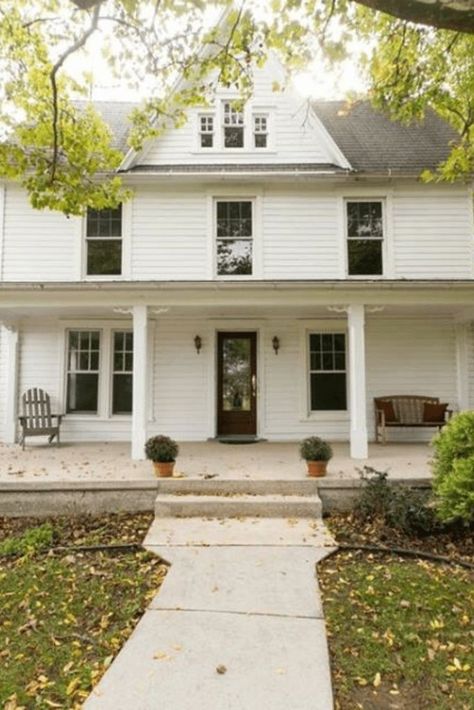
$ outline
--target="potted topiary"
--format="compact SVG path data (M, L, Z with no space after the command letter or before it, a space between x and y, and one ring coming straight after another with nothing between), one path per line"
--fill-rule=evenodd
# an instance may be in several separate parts
M302 459L306 460L308 469L308 476L315 477L320 477L326 474L328 460L332 459L333 453L331 446L325 441L319 437L313 436L303 440L300 445L300 454Z
M179 449L178 445L172 438L162 435L158 435L149 438L145 445L145 452L148 459L152 460L156 475L160 477L169 477L173 475L173 471L176 459Z

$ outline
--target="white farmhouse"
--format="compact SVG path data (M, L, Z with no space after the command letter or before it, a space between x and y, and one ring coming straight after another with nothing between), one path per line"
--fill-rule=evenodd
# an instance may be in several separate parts
M474 407L474 291L472 190L469 184L424 184L418 179L422 169L435 167L448 153L452 130L431 114L422 125L404 126L391 122L362 101L348 111L343 102L308 103L290 88L279 94L271 91L282 70L272 61L256 72L254 96L240 112L231 91L219 91L213 109L190 109L188 123L151 141L139 155L126 149L128 103L97 104L125 155L120 171L134 198L116 210L90 211L84 219L31 209L24 189L7 182L0 187L0 440L16 441L22 393L35 386L50 393L53 410L65 413L61 435L68 441L131 441L132 458L142 458L145 439L156 432L192 442L236 434L282 442L316 434L334 441L349 441L353 458L366 458L368 442L375 437L373 397L396 394L435 396L455 411ZM434 432L425 427L392 429L393 439L426 440Z

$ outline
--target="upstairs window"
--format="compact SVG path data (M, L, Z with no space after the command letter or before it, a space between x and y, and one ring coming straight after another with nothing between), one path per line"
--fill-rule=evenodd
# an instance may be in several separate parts
M209 148L213 147L214 141L214 119L213 115L206 114L208 115L200 115L199 119L200 135L200 146L203 148Z
M252 267L253 230L252 207L252 201L218 201L216 205L217 209L217 217L216 221L217 229L217 275L252 275Z
M66 409L68 413L78 413L97 414L98 408L100 341L100 331L95 330L89 331L70 330L68 334L67 373L67 405Z
M113 377L112 410L112 414L128 414L132 412L133 370L133 331L116 331L113 335Z
M254 148L266 148L268 143L268 117L265 115L253 115Z
M239 110L232 102L224 102L223 128L224 136L224 148L244 148L244 118L243 111Z
M98 210L88 209L86 227L86 247L87 251L86 264L86 274L104 276L121 275L122 271L122 204L116 208Z
M347 409L346 340L344 333L311 333L309 337L310 373L310 395L311 411L338 411Z
M383 218L381 201L347 201L347 224L348 274L356 276L383 275Z

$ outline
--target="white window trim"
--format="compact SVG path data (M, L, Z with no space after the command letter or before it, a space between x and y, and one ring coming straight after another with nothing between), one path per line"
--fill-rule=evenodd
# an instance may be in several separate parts
M393 277L393 259L391 231L389 227L388 215L390 215L390 224L392 215L392 203L391 196L387 195L381 196L379 194L345 194L342 198L343 232L343 252L344 278L350 280L381 280ZM380 202L382 206L382 220L383 236L381 240L373 240L376 241L382 241L382 274L366 275L353 275L349 274L348 254L348 231L347 204L352 202Z
M208 154L216 157L233 155L272 154L277 152L275 146L275 107L266 105L254 105L249 102L244 106L244 144L242 148L224 148L224 141L223 120L224 114L223 103L239 100L239 95L234 93L226 97L222 95L217 98L215 106L207 110L205 108L197 110L194 117L194 149L190 153L199 155ZM266 148L255 148L253 142L253 115L266 115L268 134ZM212 115L214 119L214 139L212 148L203 148L200 144L200 115Z
M350 375L347 358L348 331L346 319L334 319L332 320L301 322L299 327L300 377L300 421L305 422L311 421L334 422L348 422L350 418L350 410L349 395L350 391L349 382ZM325 333L344 333L346 337L346 391L347 395L346 402L347 406L346 410L321 410L315 411L311 410L311 397L309 336L313 333Z
M132 224L132 200L122 203L122 233L121 237L122 247L122 253L121 274L115 275L91 275L87 274L87 214L80 218L80 224L81 252L80 256L81 262L80 271L82 280L89 281L117 281L126 280L131 278L131 246Z
M61 323L62 339L60 370L62 377L59 390L61 399L60 411L65 412L65 419L71 421L104 421L131 420L131 414L112 414L113 359L113 332L133 331L133 327L130 321L66 321ZM100 331L99 372L98 395L98 406L97 413L67 413L67 393L68 335L69 331Z
M261 279L263 270L262 256L262 222L261 195L255 194L249 194L236 195L235 192L228 194L223 193L215 194L209 197L210 210L208 206L208 215L210 211L210 222L209 237L211 260L211 280L231 281L240 280L244 281ZM252 275L219 275L217 272L217 203L221 201L230 202L235 202L250 201L252 204Z

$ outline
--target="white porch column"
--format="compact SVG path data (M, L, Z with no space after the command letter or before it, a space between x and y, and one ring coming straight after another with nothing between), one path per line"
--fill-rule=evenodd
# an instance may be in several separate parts
M2 329L2 336L4 343L6 360L5 365L6 382L5 413L5 421L4 438L6 443L15 443L16 439L17 425L18 377L19 343L18 331L15 327L4 325Z
M457 384L457 395L459 411L461 411L469 409L469 325L465 323L458 323L455 330L456 336L456 362Z
M147 306L139 305L133 307L133 345L134 349L133 366L132 425L132 441L131 454L133 460L140 460L145 458L144 448L147 432L148 405L147 394L148 370L147 354L148 348L148 317Z
M349 354L350 409L350 453L352 458L363 459L368 457L367 413L366 408L366 374L365 351L365 312L364 305L349 305L348 310Z

